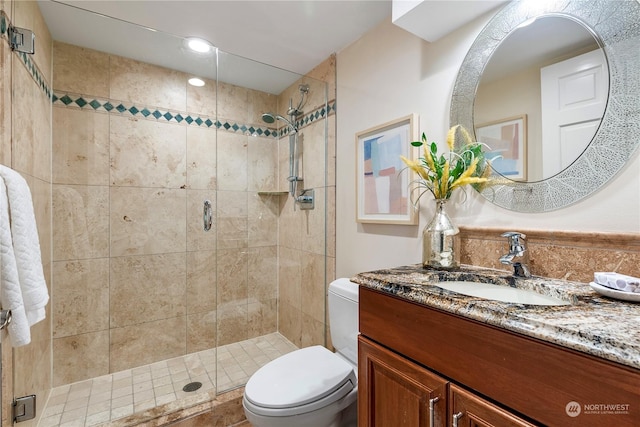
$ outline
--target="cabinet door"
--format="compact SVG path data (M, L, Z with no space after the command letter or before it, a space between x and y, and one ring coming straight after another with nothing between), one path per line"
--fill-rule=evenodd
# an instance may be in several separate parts
M362 337L359 337L359 366L358 427L423 427L444 426L446 418L446 391L447 381L416 364Z
M496 427L529 426L536 426L528 422L497 406L451 383L449 389L449 398L451 418L450 426L455 427Z

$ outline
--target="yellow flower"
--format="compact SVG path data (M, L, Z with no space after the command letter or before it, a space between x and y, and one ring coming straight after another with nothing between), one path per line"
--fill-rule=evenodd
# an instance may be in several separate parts
M448 130L447 137L447 144L450 152L446 155L438 155L435 141L428 145L425 133L422 137L422 141L416 141L411 143L415 147L423 146L423 156L416 161L401 156L402 161L406 164L408 168L415 172L419 177L413 182L419 185L417 189L420 193L415 203L428 190L438 199L449 199L454 189L469 185L487 184L490 180L491 169L489 161L485 161L481 143L472 142L470 134L461 125L457 125ZM458 138L462 140L462 144L456 144Z

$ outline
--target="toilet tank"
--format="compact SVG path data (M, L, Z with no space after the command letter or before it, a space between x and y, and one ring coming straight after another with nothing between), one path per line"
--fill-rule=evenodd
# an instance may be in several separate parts
M338 353L345 357L355 365L357 365L357 337L359 329L358 324L358 305L359 297L357 284L352 282L345 278L340 278L330 283L328 297L329 322L332 344Z

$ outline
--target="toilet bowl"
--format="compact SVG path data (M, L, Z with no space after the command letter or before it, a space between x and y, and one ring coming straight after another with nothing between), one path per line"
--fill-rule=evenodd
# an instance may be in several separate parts
M247 420L255 427L356 427L357 373L358 285L346 279L338 279L329 285L329 311L332 341L336 349L335 354L322 346L307 347L284 355L268 363L254 373L245 386L243 404Z

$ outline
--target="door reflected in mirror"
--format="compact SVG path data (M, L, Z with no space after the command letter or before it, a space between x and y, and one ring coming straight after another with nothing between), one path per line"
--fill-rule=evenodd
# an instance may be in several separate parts
M527 174L514 176L510 170L504 176L533 183L552 177L572 164L583 152L596 134L606 107L609 87L609 74L606 58L596 39L588 28L568 16L544 15L519 26L506 37L491 56L482 74L476 93L473 110L474 124L477 140L487 143L493 150L494 145L515 147L501 153L500 164L527 162L520 167ZM512 141L483 140L479 128L488 124L506 122L515 116L526 117L524 144Z

